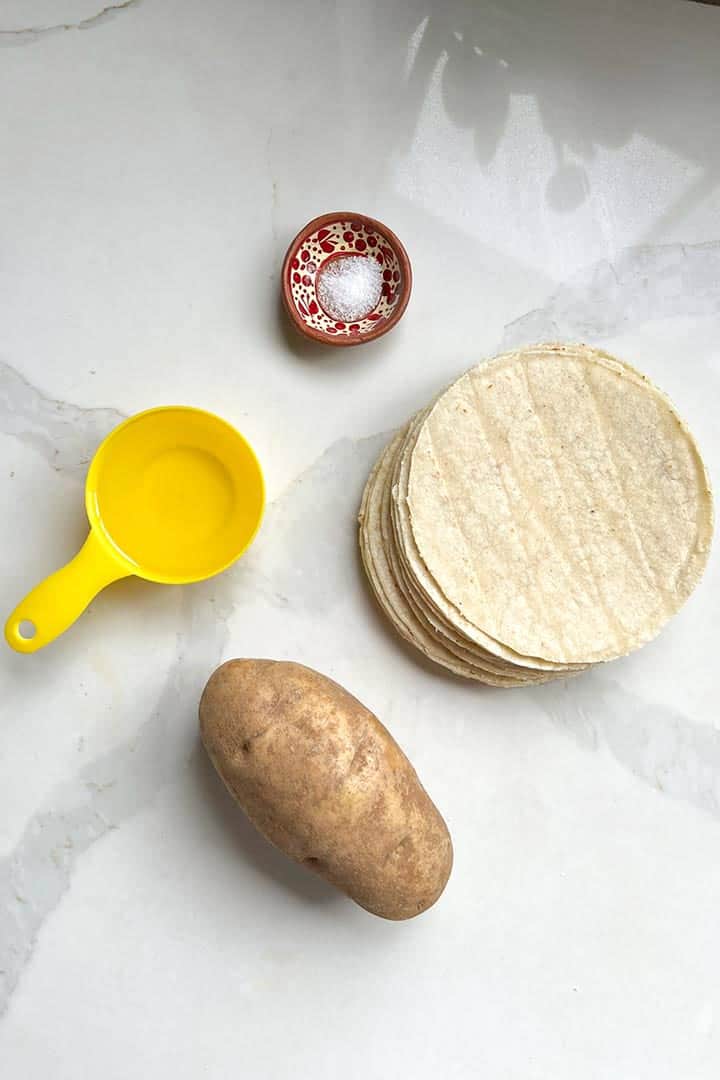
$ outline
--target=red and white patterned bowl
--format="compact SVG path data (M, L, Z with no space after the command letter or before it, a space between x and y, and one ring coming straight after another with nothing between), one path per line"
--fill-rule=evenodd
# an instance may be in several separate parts
M350 212L338 212L323 215L309 222L298 234L287 249L282 272L282 294L289 317L300 332L316 341L335 346L357 345L374 340L391 329L402 317L410 297L412 282L411 265L406 251L399 239L387 226L367 216ZM317 277L323 262L349 254L375 259L383 270L382 294L376 306L367 315L353 323L345 323L334 318L323 309L316 291Z

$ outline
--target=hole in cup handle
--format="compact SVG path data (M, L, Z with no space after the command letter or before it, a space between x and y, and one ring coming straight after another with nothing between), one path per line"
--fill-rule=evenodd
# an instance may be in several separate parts
M22 619L16 624L15 629L17 635L24 641L31 640L37 635L37 628L34 622L29 619Z
M38 627L34 621L26 617L20 617L15 619L6 625L6 638L11 646L21 652L34 651L33 642L36 638L38 634Z

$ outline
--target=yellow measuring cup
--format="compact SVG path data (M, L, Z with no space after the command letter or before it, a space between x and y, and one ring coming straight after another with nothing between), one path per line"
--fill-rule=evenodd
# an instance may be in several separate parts
M130 574L159 583L184 584L209 578L229 567L250 545L259 527L264 509L264 483L260 465L250 445L233 427L215 415L192 407L166 406L137 414L115 428L98 448L87 474L85 500L91 531L77 557L37 586L17 607L5 625L5 639L14 650L31 654L51 642L71 625L105 586Z

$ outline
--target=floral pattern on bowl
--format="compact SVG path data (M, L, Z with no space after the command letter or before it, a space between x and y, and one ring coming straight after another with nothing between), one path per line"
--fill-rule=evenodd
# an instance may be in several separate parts
M291 320L302 333L317 341L333 345L355 345L375 339L392 328L403 314L409 300L412 283L411 267L405 248L393 232L380 222L366 216L349 212L339 212L321 216L308 223L293 240L286 253L282 274L282 292L286 309ZM343 255L352 255L375 259L382 269L383 282L380 299L373 309L357 321L348 323L335 319L323 309L316 291L318 275L324 263Z

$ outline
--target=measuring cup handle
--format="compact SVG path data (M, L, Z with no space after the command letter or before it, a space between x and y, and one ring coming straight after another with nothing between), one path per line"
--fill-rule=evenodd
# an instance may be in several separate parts
M47 578L28 594L11 615L5 625L6 642L18 652L32 653L47 645L72 625L92 600L105 586L118 579L129 576L130 572L104 548L92 529L85 543L73 560Z

